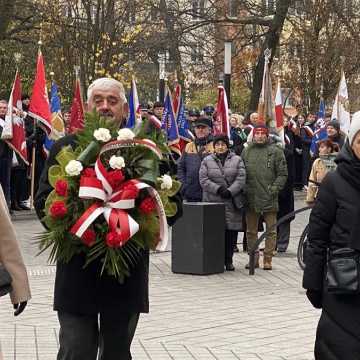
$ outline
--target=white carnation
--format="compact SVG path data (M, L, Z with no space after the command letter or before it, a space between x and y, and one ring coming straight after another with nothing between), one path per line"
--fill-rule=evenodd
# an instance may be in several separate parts
M159 178L159 179L161 182L161 189L164 190L170 190L172 188L173 182L171 176L167 175L164 175Z
M96 140L103 142L107 142L111 140L111 134L109 130L105 128L100 128L96 130L95 130L93 134Z
M83 169L81 162L75 160L72 160L66 165L65 169L66 173L70 176L76 176L80 175L80 174Z
M111 168L114 169L121 169L125 167L125 162L124 158L120 156L118 157L114 155L110 158L109 163Z
M130 140L134 139L135 135L133 131L127 128L123 128L118 131L118 135L117 140Z

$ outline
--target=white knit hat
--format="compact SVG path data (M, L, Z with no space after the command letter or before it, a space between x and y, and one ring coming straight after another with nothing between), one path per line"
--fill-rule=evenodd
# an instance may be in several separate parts
M352 145L353 141L354 140L356 135L360 130L360 111L357 112L353 114L351 123L348 135L350 145Z

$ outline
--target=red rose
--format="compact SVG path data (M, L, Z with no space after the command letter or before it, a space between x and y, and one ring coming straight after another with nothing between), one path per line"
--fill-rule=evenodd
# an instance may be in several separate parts
M130 183L127 184L121 188L122 192L122 199L133 199L137 198L138 194L139 194L139 190L134 184Z
M142 213L147 214L148 214L155 210L156 208L156 204L155 202L152 198L148 197L141 202L139 209Z
M64 202L62 201L54 201L50 207L49 209L50 215L54 218L62 218L66 215L68 210L67 209Z
M55 189L56 193L60 196L66 197L68 192L68 182L64 180L57 180L55 184Z
M106 177L109 183L115 192L116 189L117 190L118 190L125 178L121 170L115 170L108 172L108 173Z
M81 238L82 242L89 247L90 247L95 243L96 239L96 234L94 230L90 229L87 229L83 234Z
M94 169L89 167L87 168L84 170L83 169L82 176L89 177L96 177L96 173Z
M114 231L110 232L106 235L106 242L107 246L112 248L116 248L121 246L121 238L118 233L117 233Z

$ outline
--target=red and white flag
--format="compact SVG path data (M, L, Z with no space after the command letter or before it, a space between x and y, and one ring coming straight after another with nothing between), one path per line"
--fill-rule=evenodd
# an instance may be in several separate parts
M7 113L5 119L5 125L3 129L2 138L6 140L7 144L21 157L24 162L28 165L27 155L27 151L23 118L19 115L22 110L21 91L21 81L20 76L17 71L9 100Z
M283 111L282 96L280 80L278 80L277 87L277 89L275 99L275 110L276 128L277 132L281 138L283 144L285 140L284 135L284 116Z
M45 69L43 57L41 50L39 50L37 62L37 66L35 79L33 87L32 95L30 100L29 113L33 118L39 122L39 123L49 135L52 129L51 122L51 113L46 84Z
M227 135L230 139L230 132L229 115L228 102L226 92L223 86L218 86L218 96L216 112L216 117L213 124L213 133L215 136L218 135Z
M80 82L79 78L77 78L76 81L75 86L75 90L72 104L71 109L71 113L70 124L69 122L67 133L71 134L79 130L83 129L84 125L84 112L83 99L82 101Z

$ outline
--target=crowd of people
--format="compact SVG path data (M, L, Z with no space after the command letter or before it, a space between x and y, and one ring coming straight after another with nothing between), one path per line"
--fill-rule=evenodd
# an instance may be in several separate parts
M360 117L355 116L346 142L338 121L329 117L319 119L313 114L298 114L294 119L285 115L283 135L267 127L255 112L246 115L230 114L230 137L225 134L213 135L214 106L206 106L202 111L188 110L188 119L194 139L188 142L180 155L169 156L173 166L168 167L169 173L176 172L181 184L181 196L183 201L225 203L225 238L224 266L227 271L234 271L233 254L237 249L238 232L244 232L243 245L245 251L254 248L258 232L266 225L267 234L262 262L264 270L273 270L272 259L276 251L285 252L289 244L291 217L276 229L278 219L294 211L294 190L307 190L307 201L315 204L310 219L310 229L304 283L308 297L314 306L323 309L317 336L316 359L331 359L335 343L340 359L348 350L350 360L354 354L360 355L360 345L356 337L359 333L358 325L352 315L357 305L358 295L351 299L328 293L324 282L328 252L345 246L360 250L358 233L360 161ZM81 253L74 256L66 263L58 262L55 283L54 309L58 312L60 327L60 341L58 360L79 359L96 359L99 350L101 359L131 359L130 348L140 313L149 311L148 278L149 250L144 249L131 276L123 284L106 275L100 275L101 261L85 268L85 257ZM16 210L27 207L24 202L29 198L29 167L23 165L5 141L0 140L0 182L5 195L0 194L0 219L11 233L0 238L0 261L6 265L14 280L12 296L16 316L23 311L31 295L16 241L12 239L14 251L8 255L3 251L1 245L15 235L5 207ZM26 113L28 97L23 98L23 107L28 149L30 155L34 146L37 158L35 206L39 219L43 219L46 198L52 190L48 176L48 169L55 161L56 156L64 146L75 146L76 135L67 135L54 144L47 160L43 148L45 134ZM89 106L122 128L128 111L123 85L116 80L103 78L91 83L88 92ZM165 107L160 101L142 108L142 118L147 121L147 131L157 131ZM7 109L7 102L0 100L0 118L4 119ZM337 332L340 339L344 339L343 347L338 346L338 340L333 338L327 327ZM259 267L260 252L256 250L255 266ZM319 130L327 133L321 140L316 141ZM176 219L168 218L168 226L173 225ZM8 260L12 255L15 266ZM332 176L324 176L332 169ZM341 151L335 162L334 155ZM181 210L180 195L178 205Z
M0 181L10 213L14 211L30 210L31 179L32 175L34 179L34 194L36 193L40 177L48 154L48 150L46 146L46 133L41 127L36 126L36 122L32 116L28 114L30 102L30 97L26 94L22 96L22 101L20 113L24 123L25 136L27 153L27 157L26 161L14 151L9 143L4 140L0 140ZM0 98L0 125L3 124L7 113L8 105L6 100ZM70 117L70 112L66 110L62 113L65 126L69 123ZM32 168L33 158L35 163L34 168L34 176L32 174ZM4 127L0 126L0 138Z

